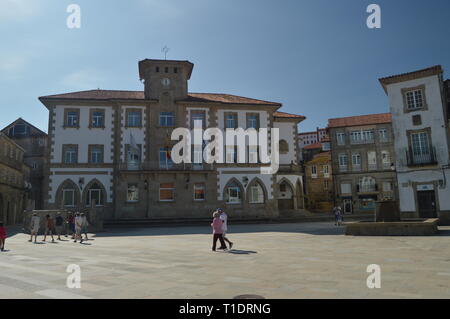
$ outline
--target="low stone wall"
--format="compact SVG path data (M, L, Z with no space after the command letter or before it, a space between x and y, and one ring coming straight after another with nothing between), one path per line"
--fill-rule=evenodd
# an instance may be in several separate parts
M346 235L361 236L430 236L438 233L438 219L426 219L424 220L414 220L395 222L369 222L365 221L361 222L354 222L346 223Z

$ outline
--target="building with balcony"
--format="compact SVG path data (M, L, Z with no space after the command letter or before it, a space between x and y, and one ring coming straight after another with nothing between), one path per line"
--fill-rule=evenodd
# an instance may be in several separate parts
M443 70L441 66L436 66L408 73L382 78L380 82L388 97L392 116L392 123L395 140L396 164L400 205L400 209L403 217L418 218L439 217L442 223L450 223L450 186L446 184L450 177L449 159L449 102L448 97L449 81L443 81Z
M24 157L24 162L30 169L30 182L31 184L30 197L34 202L35 209L43 209L43 198L44 176L44 168L46 164L46 151L48 134L44 132L21 118L20 118L15 121L4 128L2 132L25 150Z
M63 208L76 210L94 206L102 210L105 219L134 219L210 217L213 210L220 206L237 218L277 216L283 211L303 208L303 176L298 157L298 124L304 120L304 116L279 112L279 103L226 94L188 92L188 83L194 66L190 61L158 60L147 59L139 62L139 76L144 84L144 91L127 91L95 90L44 96L39 99L49 109L49 140L44 207L50 209ZM258 162L258 152L249 146L245 153L250 160L245 163L237 163L238 157L236 148L223 149L226 163L174 163L171 154L172 147L178 142L171 139L173 130L180 127L193 131L194 121L204 128L234 129L239 128L279 128L280 168L276 174L261 174L261 167L267 165ZM201 159L205 145L200 142L192 147L193 160Z
M29 202L28 191L30 187L29 180L29 167L23 163L25 150L19 145L9 138L0 131L0 219L6 225L12 225L22 223L24 215L23 214L24 210L28 208Z
M387 200L395 200L396 179L394 161L395 161L394 144L390 113L386 113L329 119L328 128L330 136L333 178L335 190L336 204L342 207L345 213L374 211L376 201Z

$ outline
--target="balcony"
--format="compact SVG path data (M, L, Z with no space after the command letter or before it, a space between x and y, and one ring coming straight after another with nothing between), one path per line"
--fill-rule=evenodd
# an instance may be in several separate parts
M357 184L357 193L369 193L376 192L378 191L378 187L377 184Z
M352 171L355 172L360 172L361 170L362 169L360 164L353 164L352 167Z
M119 170L124 171L211 171L213 168L211 164L199 164L189 163L173 164L166 166L160 166L159 162L138 162L132 161L134 162L122 163L119 164Z
M374 171L378 169L378 165L376 164L368 164L368 170L370 171Z
M410 147L406 150L407 164L409 166L419 166L432 165L436 165L438 164L435 147L431 146L428 146L430 147L419 149L414 149Z
M348 172L348 166L346 165L340 165L339 167L339 171L342 172Z
M374 139L375 138L365 138L361 139L352 139L350 140L350 144L354 145L367 144L371 144L375 142Z

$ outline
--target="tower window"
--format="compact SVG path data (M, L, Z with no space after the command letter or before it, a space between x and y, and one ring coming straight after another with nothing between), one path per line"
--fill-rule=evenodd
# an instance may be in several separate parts
M165 73L168 73L169 72L169 68L167 67L165 67Z
M174 73L178 73L178 68L176 66L174 69Z
M160 70L158 66L156 67L156 71L158 74Z

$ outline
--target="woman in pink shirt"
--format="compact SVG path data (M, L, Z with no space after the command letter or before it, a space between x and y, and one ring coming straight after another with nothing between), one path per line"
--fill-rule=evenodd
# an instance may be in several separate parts
M216 211L213 215L214 218L212 223L211 224L211 225L213 229L213 243L212 250L216 252L216 245L218 238L220 241L221 245L220 249L226 250L227 248L224 240L222 234L223 234L222 227L223 222L220 218L220 214Z
M6 238L7 236L6 230L4 226L3 227L3 222L0 221L0 250L3 251L4 251Z

